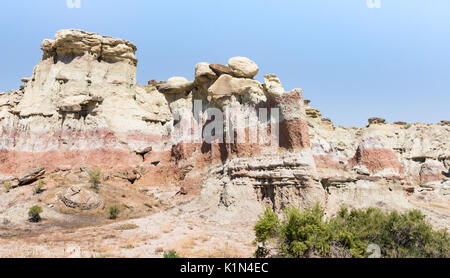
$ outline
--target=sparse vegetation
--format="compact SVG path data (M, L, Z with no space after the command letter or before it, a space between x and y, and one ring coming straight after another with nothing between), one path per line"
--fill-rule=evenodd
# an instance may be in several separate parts
M101 170L99 169L93 169L88 172L89 178L89 183L91 184L91 188L97 192L98 193L100 189L101 177Z
M65 185L66 183L66 179L63 177L54 177L53 179L55 182L57 186L57 187L61 187Z
M256 240L260 245L254 255L260 257L277 256L281 257L296 258L316 256L325 257L339 257L344 256L361 258L370 255L366 254L368 245L372 243L381 247L382 257L393 258L421 258L450 257L450 237L447 231L434 231L431 225L425 221L425 217L420 211L414 210L403 213L395 212L388 213L376 208L371 208L364 210L350 210L342 207L337 216L328 220L324 219L324 211L317 205L312 209L301 212L296 208L285 209L284 220L280 221L269 207L255 226Z
M33 195L37 195L43 192L43 188L46 183L43 180L39 180L38 184L33 187Z
M180 257L177 253L176 251L172 250L164 252L163 257L166 258L180 258Z
M134 224L124 224L122 225L121 225L115 228L117 230L123 231L124 230L131 230L139 228L140 227Z
M9 182L4 182L3 186L5 190L6 193L9 193L12 188L11 183Z
M126 249L132 249L136 247L132 244L128 244L126 245L121 247L121 248Z
M41 217L40 215L43 211L41 207L39 206L34 206L30 208L28 212L29 220L31 222L32 222L36 223L41 221Z
M427 180L417 180L416 184L420 186L423 186L427 184L428 183L430 182Z
M111 220L117 219L118 216L120 212L119 208L115 205L114 206L110 206L109 209L109 219L113 219Z

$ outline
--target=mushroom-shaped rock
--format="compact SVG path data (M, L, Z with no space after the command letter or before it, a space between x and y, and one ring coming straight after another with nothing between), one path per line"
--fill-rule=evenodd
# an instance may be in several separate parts
M205 84L217 78L217 74L210 68L210 64L209 63L201 62L203 63L198 63L195 68L195 83L200 84Z
M265 75L264 76L264 86L266 90L267 93L272 96L279 96L283 95L285 91L283 87L282 86L280 79L274 74L267 74Z
M214 98L214 99L218 99L236 94L239 95L243 95L248 92L260 95L263 95L263 90L262 85L257 81L252 79L236 78L226 74L220 76L218 80L208 89L208 94Z
M256 63L245 57L233 57L235 58L231 58L228 62L228 66L232 69L233 73L234 76L238 77L247 78L251 78L255 77L258 73L259 69Z
M193 88L193 82L187 80L186 78L182 77L173 77L167 80L167 82L162 84L158 84L157 87L158 91L162 93L179 94L188 92L192 90Z

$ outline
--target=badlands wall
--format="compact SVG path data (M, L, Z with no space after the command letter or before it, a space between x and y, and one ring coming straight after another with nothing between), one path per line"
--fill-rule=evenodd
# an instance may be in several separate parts
M23 78L22 88L0 95L0 179L14 181L21 174L40 166L48 173L83 167L100 167L104 172L117 173L129 182L153 186L177 185L187 191L194 190L199 194L199 202L242 217L247 213L253 217L267 205L279 210L289 206L308 207L319 201L331 215L342 205L357 207L377 206L389 209L419 208L425 210L440 225L447 226L449 211L450 125L445 121L436 125L426 124L387 123L381 119L371 119L369 126L362 128L335 127L329 119L323 119L321 113L303 100L301 88L286 92L275 74L265 74L263 85L253 78L260 72L258 66L252 61L243 57L230 58L228 65L200 63L195 66L195 80L189 81L182 77L174 77L165 82L151 80L146 86L136 84L137 48L131 42L77 30L62 30L57 33L54 40L44 40L42 46L43 56L29 78ZM261 111L265 111L267 117L261 117Z

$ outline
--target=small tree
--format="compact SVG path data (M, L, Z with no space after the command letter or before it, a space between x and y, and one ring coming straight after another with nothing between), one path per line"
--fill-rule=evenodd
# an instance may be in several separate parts
M34 206L30 208L28 212L29 220L31 222L32 222L36 223L41 221L40 213L44 212L40 206Z
M109 208L109 219L117 219L118 216L120 212L119 208L115 205Z
M97 169L90 170L88 173L89 177L89 181L91 185L91 188L95 190L98 194L99 188L99 187L101 180L101 170L97 168Z
M3 185L4 188L6 193L9 193L12 187L10 182L5 182Z

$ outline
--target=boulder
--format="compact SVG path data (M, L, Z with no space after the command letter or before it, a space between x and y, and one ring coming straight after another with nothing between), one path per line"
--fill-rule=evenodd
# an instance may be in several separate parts
M211 64L209 66L212 71L219 76L223 74L233 75L232 74L233 72L231 68L227 66L219 64Z
M144 155L152 151L152 146L148 146L144 147L141 147L136 149L135 151L137 154Z
M366 166L357 165L352 168L352 171L355 171L357 174L365 176L370 176L371 174L369 170L368 170Z
M320 111L319 110L312 107L308 105L306 105L305 108L306 116L311 119L321 119L322 117L322 115Z
M44 175L45 173L45 168L41 167L39 168L35 168L32 170L18 177L18 186L26 185L34 182Z
M198 84L205 84L217 78L217 74L210 68L210 64L209 63L201 62L203 63L198 63L195 67L195 83Z
M249 59L245 57L234 57L229 60L228 65L232 70L233 71L233 75L237 77L248 78L252 78L256 76L258 74L259 70L258 66L254 62Z
M157 87L158 91L162 93L173 94L180 94L188 92L192 90L193 88L194 83L187 80L186 78L182 77L172 77L165 83L157 85Z
M89 210L94 209L99 207L103 204L103 200L101 199L99 195L91 191L83 189L79 185L74 185L67 189L65 193L60 196L60 200L68 207L73 208L78 208L82 210Z
M385 119L374 117L369 119L368 118L369 125L378 124L385 124L387 123Z
M243 95L246 93L251 93L260 95L264 95L262 84L257 81L252 79L236 78L226 74L222 74L219 78L208 90L208 94L215 99L219 99L221 98L230 96L234 94L239 95Z
M265 75L264 76L264 86L266 90L267 93L272 96L280 96L284 94L285 92L284 88L282 86L280 79L274 74L267 74Z

